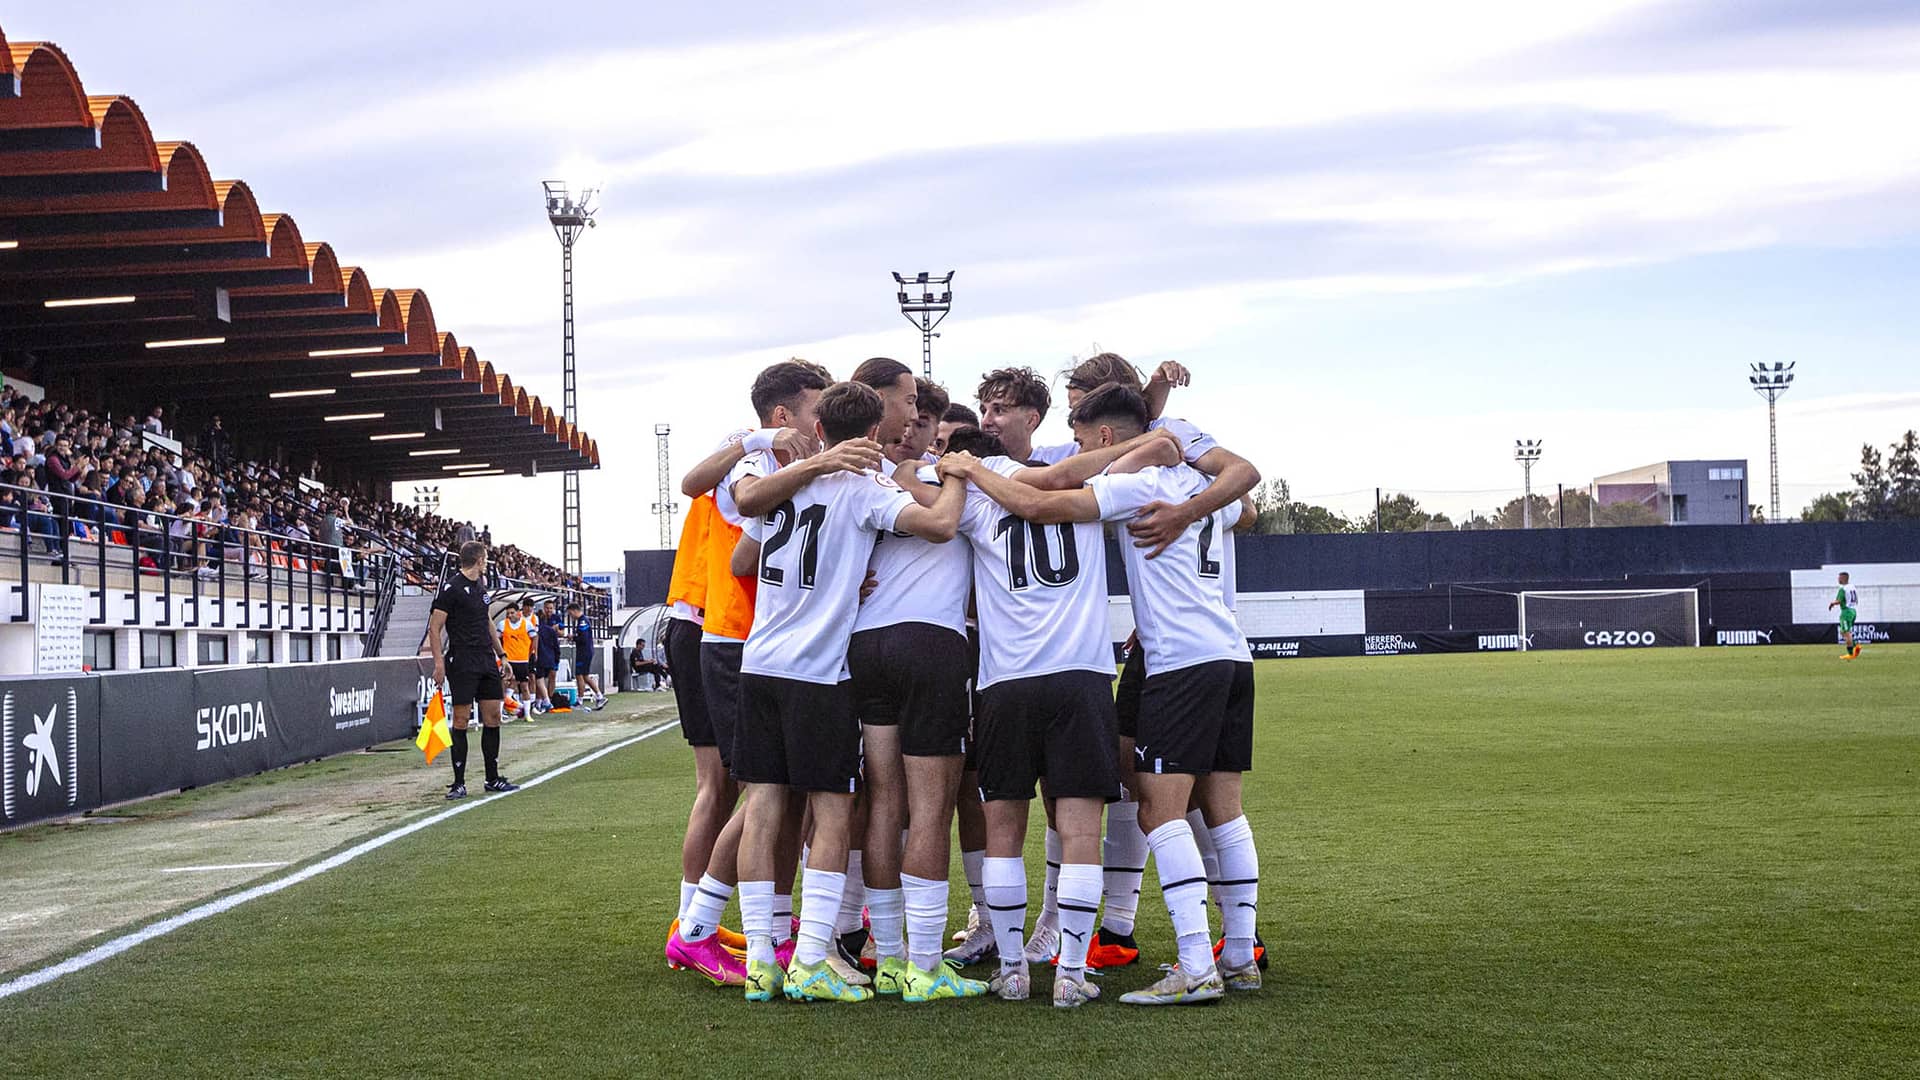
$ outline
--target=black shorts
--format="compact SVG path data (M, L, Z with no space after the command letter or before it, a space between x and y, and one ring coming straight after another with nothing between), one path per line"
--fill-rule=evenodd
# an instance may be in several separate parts
M1146 678L1141 697L1142 704L1134 764L1137 772L1205 775L1214 772L1244 772L1251 771L1255 693L1252 663L1221 659Z
M824 685L770 676L747 674L740 676L742 703L731 770L732 777L740 783L781 784L803 791L856 793L861 767L860 726L853 714L850 682Z
M712 722L708 716L701 673L701 628L699 624L678 618L670 619L665 634L665 644L669 664L673 670L689 673L689 677L674 679L674 690L683 737L692 746L716 746Z
M510 663L513 678L518 681L524 681L531 678L532 664L528 661L515 661Z
M503 681L497 670L485 671L448 671L448 682L451 693L451 701L454 706L470 706L476 702L501 701L504 697Z
M731 766L734 760L736 731L742 712L741 668L745 642L723 642L701 642L700 647L700 677L702 684L702 694L710 732L723 764Z
M558 665L558 656L543 654L535 658L533 665L533 675L537 678L543 678L552 676L556 673Z
M1137 736L1142 689L1146 679L1144 647L1137 643L1127 657L1121 670L1116 690L1116 708L1119 736L1134 740Z
M946 628L922 623L904 623L853 634L846 663L850 672L855 716L863 724L898 727L902 754L912 756L958 756L964 752L970 720L967 654L956 634Z
M1070 671L997 683L984 691L979 743L979 787L982 800L1032 800L1037 780L1044 775L1049 797L1115 799L1120 793L1116 760L1116 725L1111 675L1096 672Z
M967 635L969 648L968 657L968 673L969 723L964 752L964 771L976 771L978 767L979 721L982 710L982 697L977 688L980 652L980 639L977 625L969 625Z
M583 653L576 651L574 670L575 679L584 678L593 675L595 653L589 649Z

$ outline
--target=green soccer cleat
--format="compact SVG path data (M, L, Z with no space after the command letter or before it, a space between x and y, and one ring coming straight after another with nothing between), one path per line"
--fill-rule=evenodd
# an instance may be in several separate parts
M1217 970L1210 970L1200 979L1191 979L1175 965L1163 965L1164 977L1149 987L1123 995L1120 1000L1127 1004L1153 1006L1199 1004L1218 1000L1225 996L1226 988Z
M1262 988L1263 979L1257 962L1250 962L1242 967L1236 968L1224 965L1218 966L1218 972L1227 990L1236 992L1257 991Z
M745 1000L752 1002L763 1002L775 1000L783 994L785 979L785 974L777 964L761 961L748 962L745 980Z
M963 977L951 966L944 962L936 964L936 971L928 972L908 963L902 981L901 998L906 1003L920 1003L934 1000L982 997L989 993L988 983Z
M877 995L901 996L910 966L905 960L894 957L887 957L879 960L872 978L872 988Z
M803 964L795 960L785 972L784 994L792 1001L862 1002L873 998L873 990L851 986L824 962L811 965Z

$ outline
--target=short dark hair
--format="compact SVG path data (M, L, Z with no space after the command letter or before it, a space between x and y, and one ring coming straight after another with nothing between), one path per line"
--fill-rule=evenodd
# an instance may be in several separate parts
M1068 389L1090 392L1107 383L1116 383L1138 391L1143 389L1143 384L1139 371L1130 363L1116 353L1102 352L1083 360L1068 372L1067 385Z
M928 379L916 377L916 409L918 414L929 414L938 418L943 417L950 407L950 398L944 388Z
M774 364L763 370L755 379L750 392L751 403L761 423L771 423L773 409L782 405L792 408L802 393L808 390L825 390L830 381L816 366L798 360L791 360Z
M863 436L880 422L885 412L884 404L875 390L861 382L841 382L828 387L820 398L817 414L827 442L834 443Z
M534 599L530 598L524 598L520 606L523 609L536 607Z
M957 422L973 427L978 427L980 421L977 413L972 409L959 402L953 402L946 408L941 417L942 422Z
M571 611L578 610L583 610L581 602L575 601L570 601L567 606L567 610Z
M1051 398L1047 381L1030 367L996 369L985 375L977 390L977 399L983 406L998 398L1007 398L1012 406L1034 408L1043 420L1050 406Z
M488 546L482 542L475 540L462 544L458 551L459 566L464 569L478 564L484 560L488 550Z
M1107 383L1088 393L1069 414L1069 423L1074 425L1093 424L1107 424L1114 427L1117 420L1129 427L1144 431L1151 421L1147 404L1138 390L1116 383Z
M877 390L891 387L903 375L912 375L911 369L904 364L891 358L875 357L864 361L854 372L849 381L863 384Z
M980 458L1005 455L1005 448L999 439L976 426L969 425L955 430L948 436L947 449L949 453L966 452Z

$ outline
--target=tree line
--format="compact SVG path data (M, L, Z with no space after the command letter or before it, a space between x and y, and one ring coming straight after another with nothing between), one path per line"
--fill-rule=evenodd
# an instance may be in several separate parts
M1822 494L1810 504L1800 519L1812 522L1909 520L1920 519L1920 433L1910 430L1889 446L1885 454L1871 444L1862 445L1861 470L1853 474L1854 490Z

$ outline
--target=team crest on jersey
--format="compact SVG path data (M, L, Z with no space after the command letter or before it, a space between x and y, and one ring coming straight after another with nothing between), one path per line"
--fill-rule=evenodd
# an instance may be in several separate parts
M872 476L878 484L884 488L895 490L901 490L896 482L889 477L883 474L876 473Z

